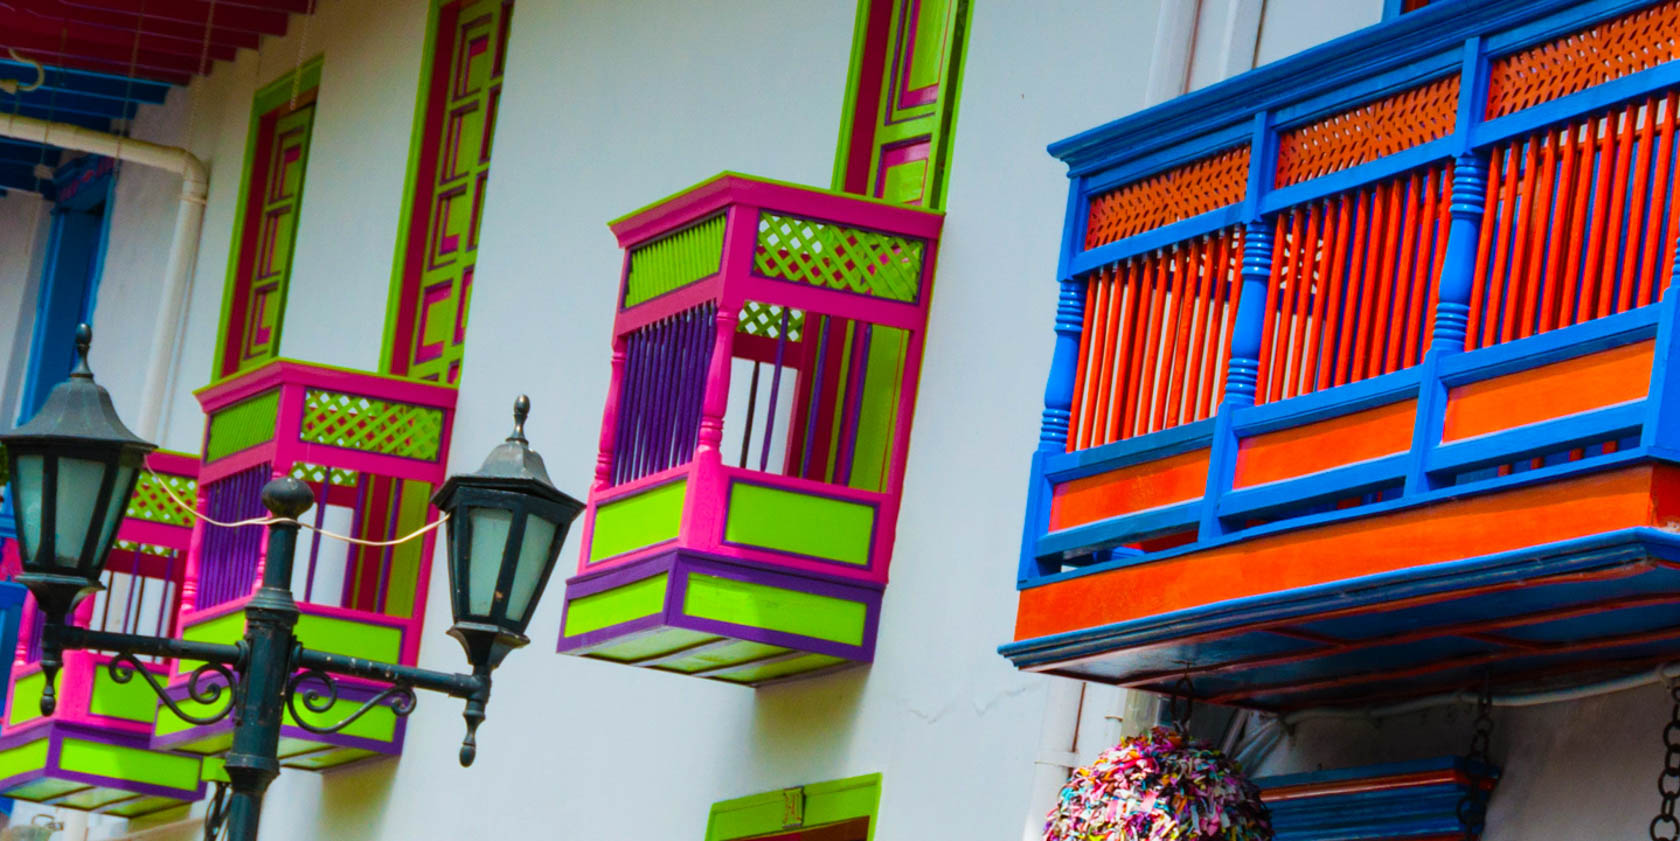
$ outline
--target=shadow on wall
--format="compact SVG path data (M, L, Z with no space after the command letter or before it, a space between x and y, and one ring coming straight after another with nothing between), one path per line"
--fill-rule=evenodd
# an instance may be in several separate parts
M375 838L387 810L398 761L394 758L386 761L352 763L341 768L321 772L321 804L316 813L321 821L319 838Z
M847 749L855 731L865 685L870 675L870 667L860 666L810 678L770 686L755 690L750 738L752 745L771 749L761 754L772 764L764 770L775 785L801 785L880 769L855 770L837 765L831 768L822 763L822 757L842 758L852 753ZM792 779L787 777L817 774L813 779Z

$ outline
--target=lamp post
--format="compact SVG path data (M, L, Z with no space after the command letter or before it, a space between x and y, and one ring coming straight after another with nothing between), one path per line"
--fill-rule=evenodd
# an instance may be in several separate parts
M227 645L82 629L65 620L78 601L96 590L119 523L151 445L122 425L105 390L96 384L86 362L92 332L83 324L77 330L78 365L68 381L56 387L35 419L1 438L10 470L24 573L16 579L28 587L46 616L40 650L45 683L40 710L50 716L57 704L53 686L65 650L94 649L116 654L107 668L113 680L127 683L138 673L173 712L191 723L209 724L232 715L236 729L224 765L232 790L224 817L232 841L256 840L263 794L280 770L277 752L283 713L289 709L300 726L321 734L339 731L376 705L386 704L400 717L412 712L417 688L465 699L466 732L459 758L464 767L475 759L475 731L484 718L493 671L509 651L526 643L525 630L571 524L584 505L556 489L522 433L530 402L522 395L515 404L515 430L476 473L450 477L432 500L448 517L448 566L455 623L449 632L462 643L472 672L455 674L316 651L305 647L293 632L300 613L289 590L300 516L315 503L307 484L285 475L262 488L262 503L278 519L270 524L262 585L248 605L245 636L238 644ZM140 654L202 662L186 681L190 698L212 705L230 688L230 702L210 715L188 714L136 660ZM338 696L335 674L386 684L386 688L335 725L315 725L296 713L297 701L316 714L330 708Z

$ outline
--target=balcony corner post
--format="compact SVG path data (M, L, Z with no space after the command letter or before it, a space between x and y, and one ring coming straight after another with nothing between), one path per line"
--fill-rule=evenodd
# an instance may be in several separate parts
M627 357L627 348L623 337L615 335L613 339L609 383L605 403L592 491L599 492L611 486L611 473L614 466L620 396Z
M1061 452L1066 450L1071 428L1071 410L1077 371L1080 336L1083 328L1084 279L1066 278L1061 281L1055 320L1056 343L1045 390L1039 446L1040 452Z
M698 432L697 463L709 467L721 466L721 449L724 419L727 408L731 367L731 354L732 340L738 326L739 316L737 309L720 302L715 318L716 333L704 390L702 415Z
M1673 396L1680 387L1671 371L1671 362L1680 351L1680 337L1675 329L1680 318L1680 239L1671 245L1675 252L1671 274L1656 303L1658 316L1653 365L1645 404L1649 407L1640 436L1640 446L1666 451L1664 455L1680 455L1680 407L1673 407Z
M1246 223L1240 279L1242 286L1232 332L1230 359L1227 367L1225 392L1221 407L1222 414L1225 406L1251 406L1255 404L1258 384L1258 372L1268 284L1273 258L1273 223L1261 219Z
M1445 353L1465 351L1470 298L1473 283L1478 239L1487 193L1486 166L1480 155L1469 153L1456 158L1453 170L1452 198L1449 207L1450 225L1430 350Z

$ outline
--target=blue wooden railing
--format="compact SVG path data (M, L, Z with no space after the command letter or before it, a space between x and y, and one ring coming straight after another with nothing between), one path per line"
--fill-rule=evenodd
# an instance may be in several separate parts
M1665 62L1486 120L1491 62L1632 13L1674 6L1645 0L1444 0L1200 91L1053 144L1049 151L1069 165L1070 186L1060 258L1055 350L1045 393L1039 447L1034 453L1018 580L1024 587L1083 572L1075 567L1134 563L1272 533L1648 460L1680 460L1680 400L1667 398L1677 296L1670 277L1659 302L1466 353L1466 335L1487 193L1488 156L1493 147L1602 112L1612 105L1680 87L1680 61ZM1277 213L1443 162L1453 164L1450 222L1428 348L1420 365L1281 401L1255 405ZM1088 279L1095 270L1235 225L1245 230L1238 305L1219 409L1205 420L1081 450L1068 447ZM1656 345L1647 397L1462 441L1442 443L1448 391L1455 387L1651 339ZM1276 188L1278 137L1293 128L1456 72L1457 110L1451 133L1327 175ZM1418 401L1409 451L1239 490L1233 480L1241 440L1411 399ZM1251 153L1244 200L1087 249L1085 239L1091 198L1246 142ZM1206 489L1200 498L1050 531L1051 492L1057 484L1203 449L1210 453ZM1133 545L1150 537L1191 534L1183 545L1145 555ZM1357 495L1362 505L1340 510L1334 503ZM1660 216L1646 221L1655 231L1668 223Z

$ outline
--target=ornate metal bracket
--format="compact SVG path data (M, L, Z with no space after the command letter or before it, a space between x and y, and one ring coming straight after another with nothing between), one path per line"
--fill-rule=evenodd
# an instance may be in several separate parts
M132 652L120 652L107 665L107 670L113 681L122 685L131 682L137 673L141 676L161 701L173 714L194 725L207 725L221 721L234 712L238 684L232 670L223 664L205 661L191 672L186 683L187 700L206 706L214 705L223 695L224 690L229 692L227 705L207 716L190 714L182 709L175 699L171 698L166 689ZM222 683L200 684L207 674L214 674L222 679Z
M388 706L397 717L407 717L414 709L418 700L412 688L400 683L386 688L363 703L346 717L331 725L321 726L309 722L296 706L300 695L305 711L316 714L325 713L337 704L340 695L338 683L330 673L317 669L306 669L293 675L288 682L286 690L287 709L298 726L312 733L323 734L338 733L377 706ZM306 682L317 682L323 689L303 688Z

